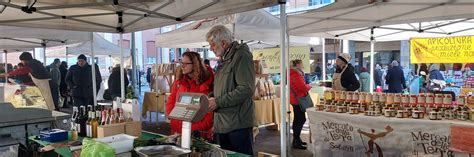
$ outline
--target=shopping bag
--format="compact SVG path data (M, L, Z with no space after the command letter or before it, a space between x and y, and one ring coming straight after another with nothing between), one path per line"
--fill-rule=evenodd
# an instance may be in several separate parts
M84 138L82 144L82 150L80 156L81 157L111 157L115 156L115 149L109 146L108 144L96 141L88 138Z
M306 93L306 96L302 97L298 97L296 94L296 92L292 89L290 88L292 92L297 99L298 103L299 106L300 104L300 107L302 111L302 112L306 112L306 109L311 107L315 107L314 106L313 102L309 93Z
M126 99L126 100L122 102L118 102L117 100L113 101L113 107L114 109L118 108L122 108L124 112L124 114L128 115L129 112L130 114L131 112L133 121L140 121L141 119L141 114L142 114L139 106L138 101L137 99Z

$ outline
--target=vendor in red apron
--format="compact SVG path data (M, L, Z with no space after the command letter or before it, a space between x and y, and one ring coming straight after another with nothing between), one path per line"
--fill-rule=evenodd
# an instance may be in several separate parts
M351 58L350 54L346 53L342 53L337 57L336 62L336 70L334 74L333 75L332 88L333 90L346 91L355 91L359 89L360 85L359 81L358 81L354 71L354 67L348 62L352 59Z

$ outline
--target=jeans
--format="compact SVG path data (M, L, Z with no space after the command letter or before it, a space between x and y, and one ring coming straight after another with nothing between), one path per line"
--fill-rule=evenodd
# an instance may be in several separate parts
M292 128L293 130L293 139L296 140L301 140L300 136L301 134L302 129L306 121L305 113L302 111L300 105L290 105L293 107L294 117Z
M59 96L60 96L59 92L59 88L56 82L54 82L51 80L49 80L49 82L50 90L53 101L55 108L56 111L59 111Z
M227 133L221 134L216 134L217 143L221 146L222 149L224 149L253 156L253 128L251 127L249 128L245 128L232 131Z

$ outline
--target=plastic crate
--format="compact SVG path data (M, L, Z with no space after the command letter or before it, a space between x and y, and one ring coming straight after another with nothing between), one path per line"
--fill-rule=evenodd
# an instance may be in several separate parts
M51 129L53 130L45 131L41 131L40 134L40 139L44 141L53 142L55 142L64 141L68 139L68 131L63 130L59 129Z
M97 141L106 143L110 146L115 149L117 155L118 154L125 152L128 152L132 150L133 148L133 144L134 140L136 137L124 134L121 134L117 135L100 138L94 139Z

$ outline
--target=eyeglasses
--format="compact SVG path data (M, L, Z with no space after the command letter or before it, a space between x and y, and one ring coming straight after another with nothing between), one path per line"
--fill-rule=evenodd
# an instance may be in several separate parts
M186 65L193 65L192 61L191 63L181 62L181 64Z

